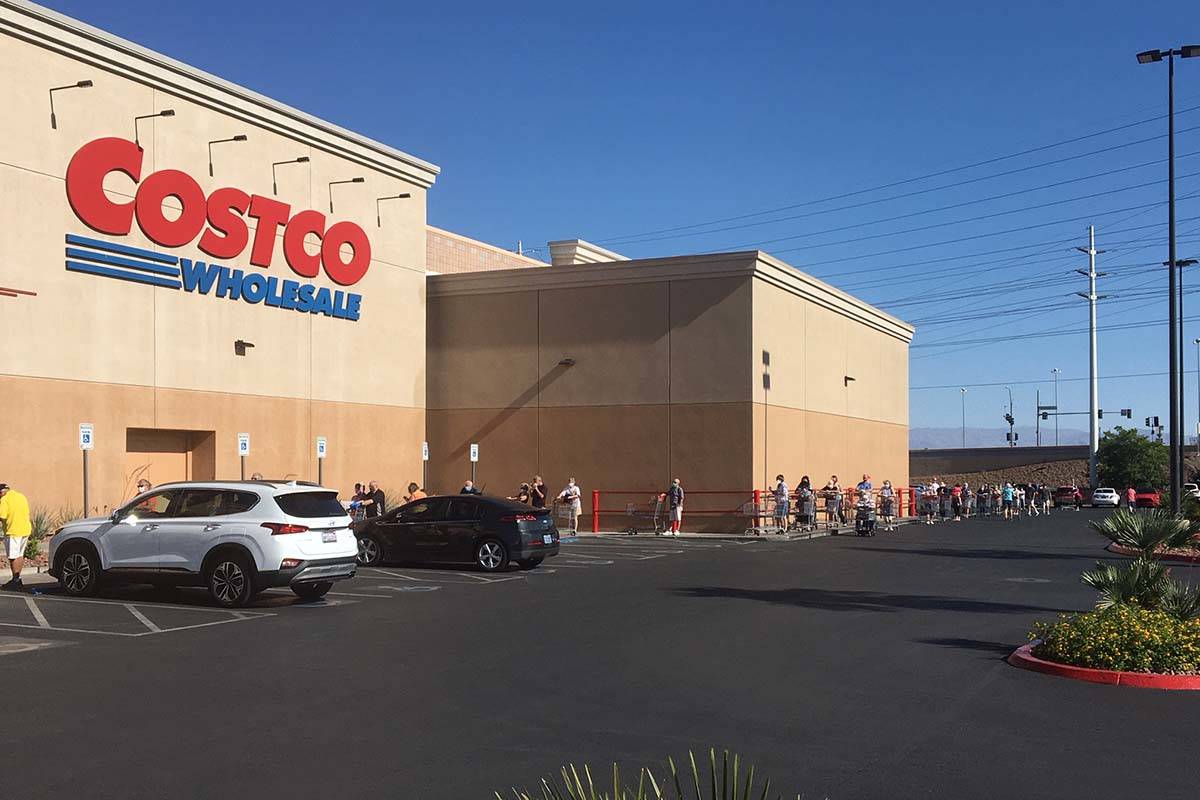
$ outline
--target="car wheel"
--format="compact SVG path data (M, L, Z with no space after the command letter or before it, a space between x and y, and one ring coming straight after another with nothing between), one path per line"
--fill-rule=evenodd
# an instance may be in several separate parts
M358 553L357 558L358 563L363 566L377 566L382 563L383 557L383 550L382 546L378 540L371 536L363 536L357 539Z
M98 588L100 576L100 565L94 554L85 547L78 546L71 549L62 556L59 569L60 575L59 581L65 593L72 596L85 597L94 595Z
M518 561L518 565L523 570L532 570L541 564L544 558L533 558L531 559L526 559Z
M246 605L254 593L255 588L253 572L245 557L234 553L220 555L213 559L206 576L206 583L210 595L217 604L223 607L238 607Z
M317 600L323 597L331 590L333 583L328 581L324 582L307 583L292 585L291 588L296 595L305 600Z
M508 555L505 546L500 542L494 539L489 539L480 543L476 549L476 562L485 572L495 572L505 567L508 562Z

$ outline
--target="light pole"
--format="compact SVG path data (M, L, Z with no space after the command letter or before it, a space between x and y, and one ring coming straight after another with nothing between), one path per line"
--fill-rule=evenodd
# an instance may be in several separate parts
M1174 57L1188 58L1200 55L1200 46L1192 45L1177 49L1143 51L1137 54L1138 64L1159 62L1166 58L1168 65L1168 200L1169 211L1168 298L1170 398L1169 411L1170 433L1170 467L1171 509L1173 513L1179 514L1181 499L1181 410L1179 402L1182 388L1179 359L1182 345L1177 326L1179 303L1177 295L1175 209L1174 124Z
M1057 413L1059 404L1058 399L1058 376L1062 371L1058 368L1053 368L1052 372L1054 383L1054 391L1055 395L1054 400L1055 409L1056 413L1055 418L1055 447L1059 446L1058 417Z
M965 397L967 390L965 387L960 387L960 391L962 410L962 423L961 446L965 450Z
M1009 426L1008 441L1010 447L1016 447L1016 435L1014 430L1015 420L1013 413L1013 399L1011 387L1006 386L1009 398L1009 408L1008 412L1004 417Z

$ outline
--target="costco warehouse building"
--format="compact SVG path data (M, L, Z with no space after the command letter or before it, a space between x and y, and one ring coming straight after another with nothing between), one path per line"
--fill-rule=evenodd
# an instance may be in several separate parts
M478 480L494 493L508 493L537 472L554 488L572 474L588 489L654 491L678 475L689 490L750 491L784 471L791 479L866 472L904 486L907 475L907 363L912 327L759 251L632 261L578 240L551 243L549 264L428 226L425 199L440 174L435 165L31 3L0 0L0 193L0 212L14 234L0 240L0 313L6 353L0 379L0 478L23 490L36 506L79 506L84 488L79 424L91 424L89 512L103 512L131 496L136 481L229 478L253 471L272 477L317 478L317 438L326 445L322 480L345 491L358 480L376 479L395 492L427 470L431 490L455 490L470 473L469 444L479 444Z

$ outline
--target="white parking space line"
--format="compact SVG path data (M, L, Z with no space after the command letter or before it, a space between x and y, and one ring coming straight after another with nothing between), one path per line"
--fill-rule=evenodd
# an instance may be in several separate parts
M562 559L561 557L554 562L557 567L563 567L584 568L594 566L605 566L614 564L615 562L611 560L585 561L574 561L567 559Z
M158 603L130 603L118 601L59 597L40 595L38 601L63 603L68 607L72 604L110 606L122 607L148 629L142 632L129 632L58 626L50 624L32 597L28 596L4 594L0 599L19 599L25 602L37 624L0 622L0 627L6 627L133 638L197 629L275 616L274 612L239 611ZM225 615L218 619L202 623L164 628L160 627L141 612L139 608L158 608L175 610L205 612L211 615Z
M51 627L48 621L36 604L31 596L24 598L27 605L35 620L41 628L49 628Z
M136 607L131 604L124 604L128 612L148 628L149 631L156 633L162 632L162 629L140 612Z
M375 598L390 598L392 595L380 594L373 594L350 592L332 592L332 591L327 594L338 596L360 597Z

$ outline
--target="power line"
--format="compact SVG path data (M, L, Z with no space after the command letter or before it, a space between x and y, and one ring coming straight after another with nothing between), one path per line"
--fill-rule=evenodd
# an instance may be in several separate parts
M1164 119L1167 115L1158 115L1149 118L1056 142L974 162L913 177L826 197L725 218L626 235L614 236L596 240L600 244L624 239L690 229L740 220L846 198L916 182L1044 151L1140 126ZM1198 105L1176 111L1176 116L1200 109Z
M1152 203L1142 204L1079 216L1003 230L929 243L858 255L850 256L819 262L810 262L805 268L816 266L870 258L878 256L906 252L974 240L1017 233L1092 219L1126 211L1155 208L1162 205L1162 200ZM772 251L776 254L812 248L806 246ZM860 239L832 243L823 246L856 242ZM1200 219L1200 217L1191 217L1181 221ZM1027 245L1017 249L1033 247L1035 245Z
M1165 134L1087 153L994 174L878 199L783 217L698 231L646 238L617 244L639 244L711 234L803 219L885 203L895 200L943 190L1043 167L1049 166L1084 157L1161 139ZM1167 159L1157 159L1149 161L1033 187L984 197L940 207L918 211L877 221L885 222L978 204L1085 181L1166 163ZM1194 156L1200 153L1193 152L1176 156L1178 159ZM1199 125L1178 132L1200 130Z
M1036 379L1034 380L1017 380L976 383L960 383L909 387L909 391L916 391L967 388L985 388L1024 385L1047 384L1051 382L1046 379ZM1168 372L1162 371L1099 376L1098 380L1111 380L1167 376ZM1059 383L1086 381L1091 379L1087 377L1080 377L1068 378L1058 377ZM1191 369L1187 372L1196 373L1197 369Z
M975 222L1067 204L1159 185L1163 181L1155 180L1077 196L956 220L950 220L902 230L867 235L853 239L809 245L779 252L788 252L800 249L814 249L846 244L853 244L869 240L922 232L934 229ZM737 251L752 246L760 246L806 238L885 223L923 214L929 212L914 212L904 215L852 224L810 232L731 246L730 250ZM1196 177L1200 172L1177 176L1179 180ZM956 207L948 206L941 210Z

